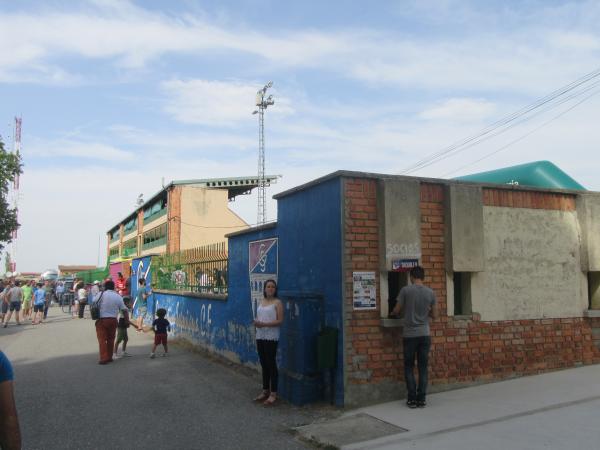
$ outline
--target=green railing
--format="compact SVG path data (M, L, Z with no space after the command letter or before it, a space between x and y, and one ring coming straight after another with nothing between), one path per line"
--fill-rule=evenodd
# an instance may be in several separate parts
M228 277L228 267L227 242L223 242L209 245L170 254L152 257L153 277L153 284L155 289L162 289L204 293L223 294L227 293Z
M163 216L167 214L167 208L164 208L146 218L144 218L144 225L145 225L154 221Z
M157 247L163 245L165 245L167 240L165 235L165 237L163 237L148 243L144 243L142 246L142 249L145 250Z
M124 257L137 256L137 248L130 248L128 249L123 249L122 252L122 256Z
M97 280L101 281L107 278L109 273L108 267L103 268L98 268L86 271L76 273L75 277L83 280L85 283L90 284Z

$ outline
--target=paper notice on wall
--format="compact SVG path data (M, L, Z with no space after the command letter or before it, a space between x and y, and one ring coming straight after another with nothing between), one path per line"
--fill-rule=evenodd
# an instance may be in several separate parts
M367 310L376 309L376 293L375 272L353 272L353 310Z

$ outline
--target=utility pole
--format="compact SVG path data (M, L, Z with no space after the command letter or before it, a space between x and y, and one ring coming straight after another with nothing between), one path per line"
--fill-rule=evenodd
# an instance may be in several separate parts
M264 129L264 113L267 107L273 105L274 101L272 95L270 95L265 99L267 91L273 84L271 80L262 89L257 92L256 99L256 105L259 109L252 112L259 115L259 147L258 170L258 203L257 224L260 225L265 223L267 219L266 204L266 189L265 166L265 152Z

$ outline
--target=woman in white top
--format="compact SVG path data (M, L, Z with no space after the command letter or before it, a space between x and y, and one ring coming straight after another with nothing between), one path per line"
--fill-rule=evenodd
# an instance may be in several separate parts
M272 406L277 399L277 395L278 373L276 361L277 348L280 331L280 326L283 321L283 306L281 301L277 297L277 285L274 280L270 279L265 282L263 292L263 296L257 309L257 316L254 322L256 329L256 337L257 349L262 370L263 391L254 400L258 402L262 402L266 406Z

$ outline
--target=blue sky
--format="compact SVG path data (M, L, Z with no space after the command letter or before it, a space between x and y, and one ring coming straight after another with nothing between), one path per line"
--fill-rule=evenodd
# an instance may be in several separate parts
M339 169L398 174L420 159L474 133L506 115L600 67L600 2L518 1L503 2L435 1L321 2L229 1L0 1L0 133L7 147L12 148L13 116L23 116L22 145L25 167L22 183L17 264L20 271L41 270L63 264L94 264L105 256L105 231L130 212L139 193L148 197L160 189L161 180L237 176L257 173L257 117L251 115L255 92L271 79L276 103L266 113L267 172L284 176L269 192L268 196ZM599 94L504 150L475 163L479 159L522 137L574 104L577 99L483 143L412 174L422 176L449 177L543 159L551 160L589 189L600 190L597 174L600 131L598 126ZM256 221L256 195L240 198L230 206L250 224ZM276 203L269 201L268 217L276 219Z

